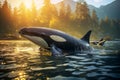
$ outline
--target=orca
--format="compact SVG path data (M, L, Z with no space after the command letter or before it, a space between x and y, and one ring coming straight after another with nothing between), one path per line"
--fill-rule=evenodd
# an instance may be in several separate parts
M91 30L90 30L80 39L78 39L67 34L66 33L59 30L48 28L43 27L39 27L37 28L24 28L19 31L20 35L26 38L34 43L39 46L43 48L51 51L53 56L57 56L64 55L64 53L74 54L75 52L82 51L91 51L93 49L90 45L89 43L90 43L89 39L90 41Z

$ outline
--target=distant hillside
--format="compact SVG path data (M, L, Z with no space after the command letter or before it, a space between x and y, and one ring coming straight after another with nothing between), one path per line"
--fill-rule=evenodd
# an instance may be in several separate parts
M92 5L89 5L88 3L88 7L91 13L92 10L95 10L97 14L98 17L101 18L105 18L107 16L112 19L120 19L120 0L115 0L115 1L107 5L103 6L102 6L99 8L97 8ZM71 7L72 11L75 11L76 2L75 2L72 0L64 0L64 2L67 6L68 3ZM60 3L56 4L59 5L59 4Z
M75 10L76 2L72 0L63 0L63 3L66 5L70 5L72 11L74 12ZM60 2L56 4L56 7L59 8L60 7L60 3L62 2Z
M100 8L96 8L92 6L93 7L89 6L89 8L90 10L95 9L99 18L105 18L105 16L107 16L112 19L120 19L120 0L117 0L105 6L101 6Z

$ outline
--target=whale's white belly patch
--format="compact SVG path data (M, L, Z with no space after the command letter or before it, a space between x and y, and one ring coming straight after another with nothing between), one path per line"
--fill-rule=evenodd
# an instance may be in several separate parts
M38 45L44 48L48 48L48 44L47 43L44 39L40 37L32 36L24 35L25 37Z
M66 42L66 39L60 36L56 35L50 35L50 38L55 41L58 42Z

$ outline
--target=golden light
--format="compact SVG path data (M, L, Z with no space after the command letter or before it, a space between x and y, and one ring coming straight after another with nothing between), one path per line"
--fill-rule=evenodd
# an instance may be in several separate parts
M31 8L32 4L32 1L31 0L27 1L29 0L25 0L24 3L26 7L27 8Z
M24 2L27 8L31 8L32 4L32 0L26 0L22 1ZM39 7L43 5L44 1L45 0L40 1L38 0L34 0L34 1L36 5L36 7ZM58 3L59 2L64 0L51 0L51 3L54 4ZM39 3L39 4L38 5L38 3Z
M34 1L37 8L39 8L43 6L44 4L43 5L44 1L45 0L8 0L8 1L13 8L15 7L19 7L19 5L23 2L27 8L31 8L32 4L31 6L32 2L33 1ZM54 4L58 3L59 2L64 0L51 0L51 3Z

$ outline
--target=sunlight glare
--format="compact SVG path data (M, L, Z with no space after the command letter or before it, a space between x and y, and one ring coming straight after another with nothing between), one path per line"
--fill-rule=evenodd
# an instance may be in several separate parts
M31 9L33 1L35 2L35 5L37 9L41 8L43 5L43 0L40 1L36 0L25 0L21 2L25 2L24 3L26 7L26 8Z
M24 1L26 8L29 8L30 10L32 3L32 1L28 1L26 0Z
M32 5L32 0L25 0L24 2L26 6L26 8L30 9ZM51 0L51 3L54 4L58 3L59 2L64 1L62 0ZM37 5L38 1L34 0L36 5L36 7L40 6L41 3L42 5L44 0L42 0L42 1L39 5L38 3Z

